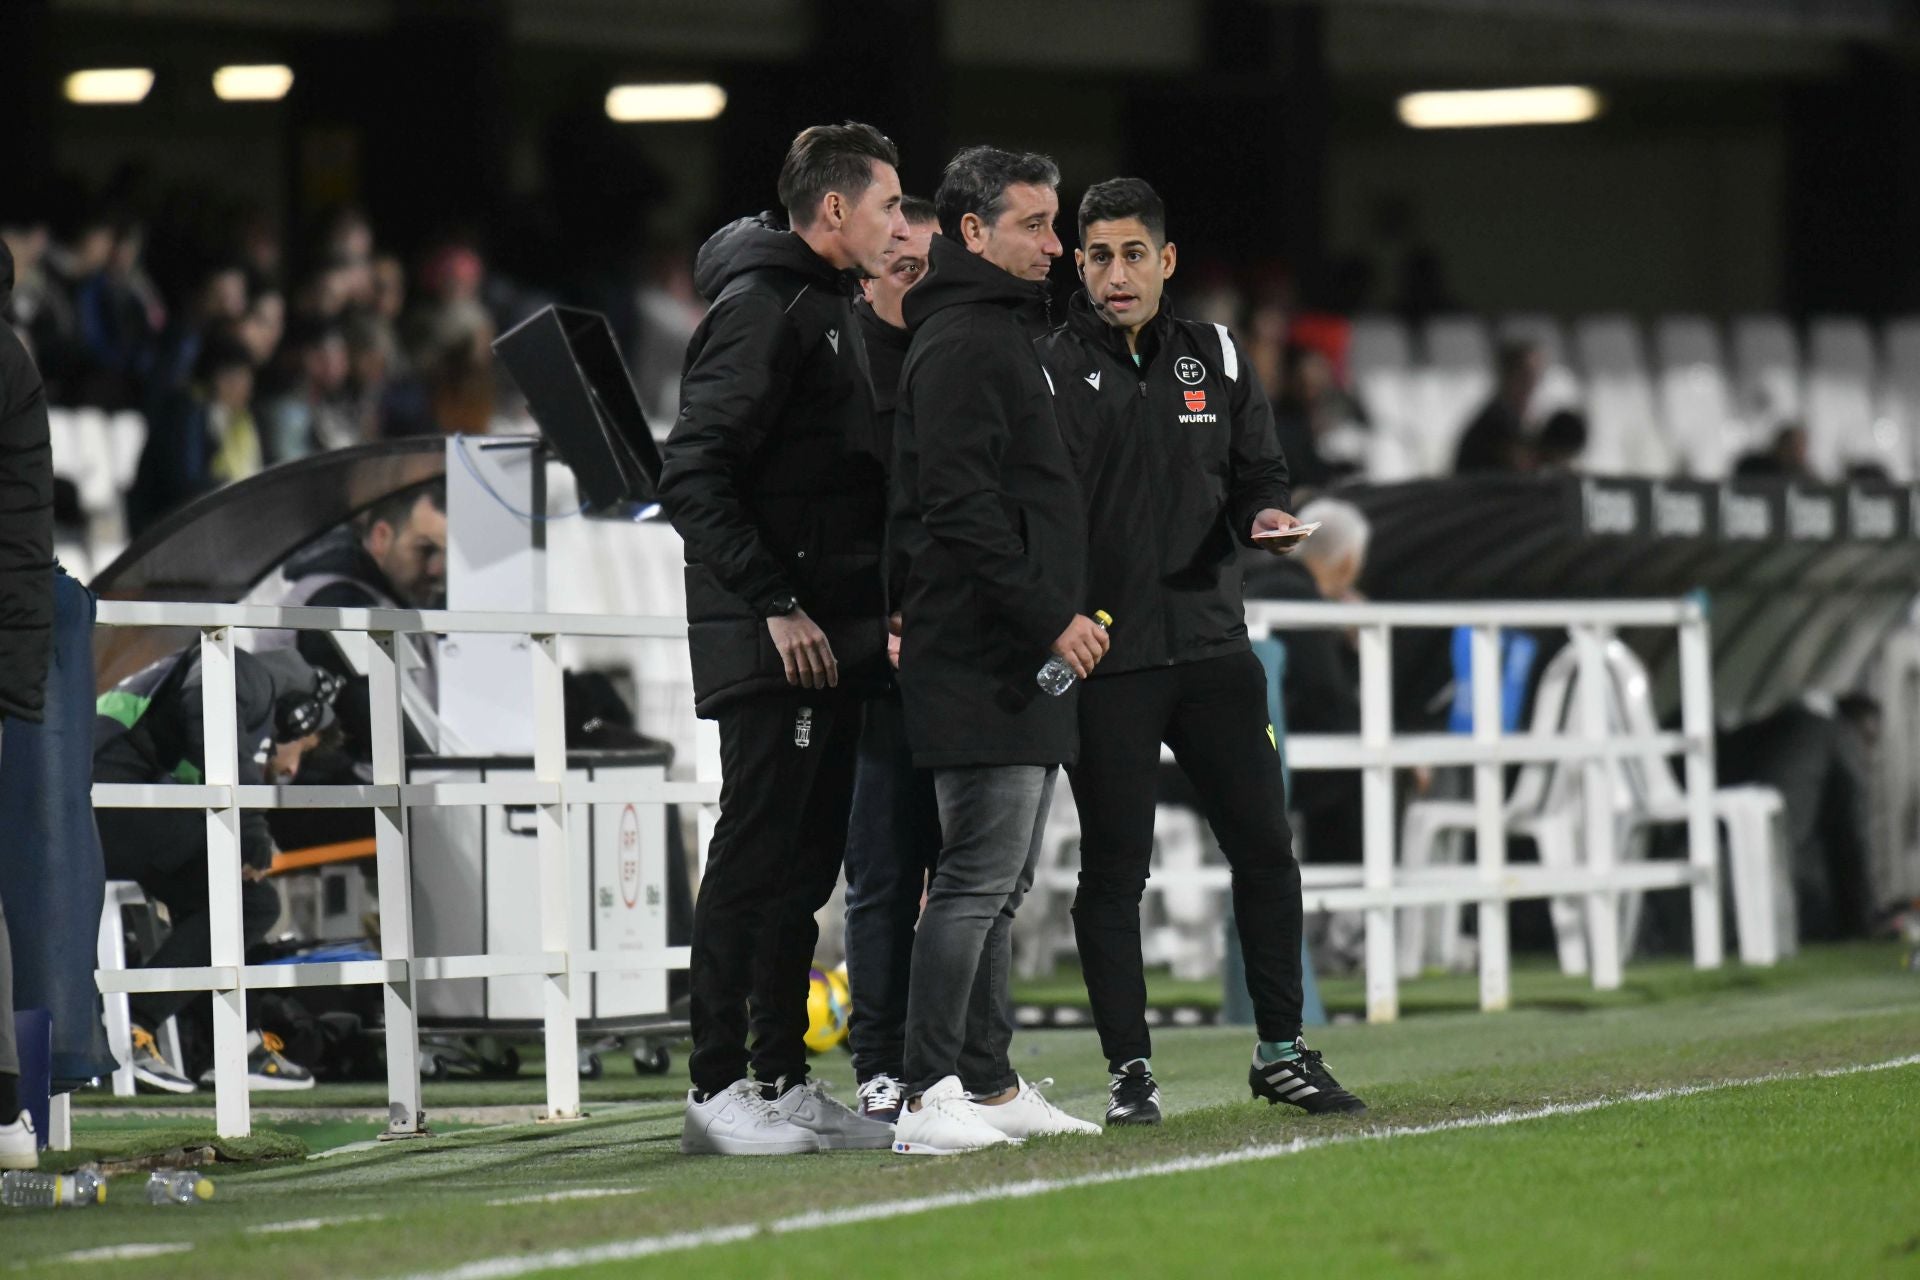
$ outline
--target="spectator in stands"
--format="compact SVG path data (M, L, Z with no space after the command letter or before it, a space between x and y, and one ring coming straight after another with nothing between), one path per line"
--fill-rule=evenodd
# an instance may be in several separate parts
M231 332L248 350L256 368L265 368L277 355L285 333L286 313L284 296L277 287L265 286L256 291L244 317L233 326Z
M692 280L692 252L677 243L650 255L647 274L634 299L638 330L634 348L634 379L643 407L656 434L669 430L678 413L679 377L687 347L705 312Z
M0 318L12 322L33 356L52 395L64 390L64 379L79 366L78 321L71 292L49 266L55 248L46 222L30 215L0 223L0 240L11 252L14 265L14 285L10 304L0 311Z
M237 262L215 266L203 277L193 303L174 318L158 341L158 353L147 385L146 401L150 418L171 394L188 385L208 335L230 330L247 316L249 307L248 286L244 270Z
M1744 455L1735 462L1734 475L1740 478L1771 478L1812 483L1815 479L1809 460L1809 443L1806 429L1798 423L1787 423L1780 427L1769 448Z
M262 446L253 415L254 365L248 348L224 335L208 341L202 352L192 387L171 397L153 419L131 491L127 494L127 514L131 531L137 535L171 511L203 493L256 473L262 466Z
M1882 720L1880 704L1871 697L1854 693L1829 706L1816 697L1800 700L1762 719L1721 735L1717 751L1719 781L1724 785L1755 783L1775 788L1784 797L1800 940L1804 942L1866 937L1873 918L1869 879L1871 835L1869 800L1870 759L1879 742Z
M1331 462L1320 448L1327 437L1352 421L1351 405L1338 385L1331 362L1319 349L1291 342L1285 347L1279 398L1273 406L1277 436L1297 491L1317 490L1357 470L1351 464Z
M275 463L352 445L364 439L349 391L350 368L347 343L338 323L310 320L303 321L287 344L295 372L293 384L266 404L263 414L265 436L263 442L269 462Z
M424 386L407 371L392 324L376 311L350 316L345 326L349 368L349 393L352 398L360 439L368 441L411 435L430 434L435 430Z
M1370 523L1360 509L1338 498L1323 497L1305 505L1296 516L1302 522L1323 524L1291 557L1267 563L1248 573L1247 595L1264 599L1337 602L1352 599L1365 564L1371 533ZM1286 650L1282 691L1286 734L1358 734L1361 721L1356 658L1343 633L1329 630L1278 631ZM1360 789L1357 771L1293 771L1289 807L1301 816L1305 856L1315 862L1358 862L1361 856Z
M1529 407L1546 369L1544 353L1536 344L1512 341L1501 346L1497 361L1497 384L1495 393L1468 426L1459 443L1455 467L1456 474L1485 473L1515 473L1529 470L1533 462L1527 427Z
M200 646L198 642L132 675L99 698L95 723L94 778L96 782L197 785L206 773ZM144 963L147 968L195 967L211 962L207 827L204 815L192 809L99 809L95 813L109 878L137 881L148 898L166 905L172 926L166 939ZM290 649L254 655L243 650L235 654L237 777L242 786L291 780L304 753L319 746L334 722L332 700L337 688ZM193 992L164 992L131 996L134 1072L139 1083L171 1093L193 1093L194 1082L161 1054L153 1032L194 1000ZM278 891L265 880L275 853L263 811L249 810L241 814L243 939L248 946L261 941L282 912ZM249 1046L248 1085L255 1090L311 1088L312 1074L281 1057L277 1038L256 1032Z
M1587 421L1584 415L1574 410L1562 409L1552 414L1539 431L1532 445L1533 465L1536 470L1548 473L1562 473L1574 471L1588 441Z
M146 379L151 376L168 313L156 287L142 264L146 232L138 222L126 221L115 226L111 248L104 265L80 282L75 296L81 337L89 361L87 399L111 409L139 406Z
M389 252L375 255L372 265L374 287L372 311L390 325L398 325L405 310L407 298L405 270L399 258Z
M52 597L52 472L46 400L41 380L21 341L0 324L0 735L7 719L41 720L44 706L54 608ZM13 1030L11 949L4 910L0 908L0 1169L35 1168L38 1141L18 1095L19 1064ZM14 263L8 240L0 240L0 315L6 312L14 284Z

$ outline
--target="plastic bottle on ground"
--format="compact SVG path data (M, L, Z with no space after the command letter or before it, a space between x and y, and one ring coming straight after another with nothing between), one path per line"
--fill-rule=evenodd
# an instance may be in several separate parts
M101 1175L85 1170L71 1174L59 1174L29 1171L12 1171L0 1176L0 1204L9 1207L86 1207L106 1199L106 1182Z
M149 1177L146 1190L149 1205L191 1204L210 1199L214 1194L214 1183L196 1170L155 1170Z

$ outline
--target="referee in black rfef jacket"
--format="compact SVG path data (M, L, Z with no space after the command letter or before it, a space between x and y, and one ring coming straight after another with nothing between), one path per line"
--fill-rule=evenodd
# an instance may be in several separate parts
M1364 1111L1301 1040L1301 880L1287 820L1282 770L1267 710L1266 675L1246 636L1238 555L1243 546L1288 551L1295 537L1261 538L1291 528L1288 475L1267 401L1226 327L1178 319L1163 303L1162 292L1177 263L1161 199L1145 181L1120 177L1090 187L1079 207L1076 264L1086 288L1072 299L1067 322L1041 343L1057 389L1056 413L1081 479L1089 516L1087 599L1117 617L1110 651L1080 694L1080 759L1069 771L1082 825L1082 869L1072 917L1095 1021L1112 1076L1108 1123L1155 1124L1161 1119L1160 1094L1151 1069L1139 910L1151 858L1160 746L1167 743L1194 788L1233 872L1233 900L1260 1037L1248 1076L1253 1096L1319 1113Z
M790 226L769 215L743 219L714 234L696 258L695 284L713 304L689 344L678 420L664 447L659 498L685 543L689 644L698 715L718 720L722 771L721 811L695 908L691 953L692 1080L681 1144L687 1153L762 1155L890 1145L890 1127L850 1112L809 1079L804 1041L817 912L834 891L846 843L862 698L887 686L886 613L881 557L886 508L883 469L858 451L870 444L875 409L862 341L850 305L861 278L880 274L890 248L906 238L894 145L870 125L850 124L805 129L790 147L778 183Z

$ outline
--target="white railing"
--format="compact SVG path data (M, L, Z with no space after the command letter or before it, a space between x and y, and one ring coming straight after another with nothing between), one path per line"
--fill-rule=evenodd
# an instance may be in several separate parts
M1307 910L1363 910L1368 1019L1388 1022L1398 1015L1396 908L1472 902L1478 904L1481 1007L1491 1012L1507 1008L1511 999L1508 903L1517 900L1584 895L1594 986L1613 990L1623 981L1618 908L1622 894L1658 888L1690 888L1695 965L1716 968L1722 961L1710 644L1706 615L1696 600L1664 601L1390 604L1254 603L1248 610L1249 631L1355 629L1358 644L1361 721L1358 735L1288 735L1287 762L1293 770L1360 769L1362 789L1363 857L1358 885L1349 870L1308 866L1303 870ZM1393 733L1391 643L1396 628L1471 629L1472 735ZM1418 766L1472 766L1477 862L1458 871L1397 875L1394 770ZM1572 869L1508 865L1504 767L1529 761L1580 764L1584 866ZM1503 733L1499 636L1503 628L1565 628L1577 650L1575 737ZM1682 710L1681 732L1628 737L1609 732L1606 639L1619 627L1674 629L1678 632ZM1610 772L1621 758L1684 755L1689 858L1684 862L1621 865Z
M207 817L213 944L208 967L99 974L103 993L190 989L214 994L216 1120L223 1136L248 1132L245 999L250 988L380 983L385 999L391 1135L421 1131L415 987L418 980L543 976L548 1117L578 1114L576 973L686 967L686 947L649 952L583 950L569 935L567 914L575 892L567 849L569 804L608 802L713 804L718 781L601 783L567 782L558 637L685 638L684 619L334 609L103 601L100 625L199 628L205 685L206 781L201 785L96 785L97 807L204 808ZM1678 600L1502 604L1360 605L1256 603L1248 611L1249 631L1355 629L1360 661L1361 726L1358 735L1291 735L1286 744L1291 768L1361 770L1364 860L1358 872L1310 866L1305 871L1306 909L1365 912L1367 1007L1371 1022L1397 1017L1396 909L1454 903L1479 904L1481 1007L1499 1011L1510 1004L1509 902L1572 895L1585 897L1594 985L1612 989L1623 980L1618 918L1621 895L1659 888L1690 889L1696 965L1716 968L1722 961L1710 651L1706 617L1697 602ZM382 929L381 960L290 966L242 963L239 814L244 809L363 807L374 809ZM366 632L375 756L371 786L237 786L234 729L234 630L253 628ZM404 780L397 636L453 632L527 636L534 675L534 781L523 783L409 784ZM407 810L413 806L529 804L538 808L542 951L524 955L416 956L413 952ZM1396 735L1393 730L1391 643L1394 629L1472 627L1473 734ZM1418 765L1473 767L1477 863L1455 871L1397 875L1394 770ZM1513 627L1568 629L1577 653L1578 737L1507 734L1502 731L1499 633ZM1583 867L1509 866L1503 768L1521 762L1576 763L1583 769ZM1620 627L1674 629L1678 632L1682 704L1681 732L1625 737L1608 730L1605 642ZM1683 863L1621 865L1609 770L1623 757L1684 756L1689 858Z
M390 1136L411 1136L423 1130L415 985L420 981L519 976L543 977L547 1116L556 1119L578 1116L578 991L572 977L600 972L686 968L689 949L591 950L570 936L569 917L577 893L569 850L569 805L598 803L711 804L718 800L718 781L569 782L558 640L563 636L685 639L685 619L101 601L97 622L114 627L167 626L201 630L206 780L200 785L96 784L95 807L205 809L211 913L210 965L98 973L102 994L165 991L207 991L213 998L215 1106L218 1133L235 1137L249 1132L246 998L249 989L375 984L383 986ZM382 908L380 960L293 965L245 965L242 929L240 814L245 809L365 807L374 811L378 889ZM238 785L233 632L244 628L366 633L373 755L372 785L322 786ZM403 749L399 636L451 633L525 636L533 672L533 782L408 784ZM414 951L407 813L411 807L526 804L537 808L541 951L522 955L417 956Z

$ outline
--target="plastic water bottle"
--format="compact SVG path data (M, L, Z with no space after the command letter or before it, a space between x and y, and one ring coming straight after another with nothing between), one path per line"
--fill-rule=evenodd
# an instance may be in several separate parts
M196 1170L156 1170L150 1174L146 1190L148 1204L155 1206L178 1204L191 1204L210 1199L214 1196L214 1183Z
M97 1174L83 1170L70 1175L23 1171L12 1171L0 1176L0 1204L9 1207L84 1207L104 1201L107 1191L105 1179Z
M1061 696L1072 686L1077 678L1072 668L1063 657L1056 655L1049 659L1037 673L1037 683L1044 692L1052 696ZM1103 610L1095 610L1094 619L1103 631L1112 625L1112 617Z

